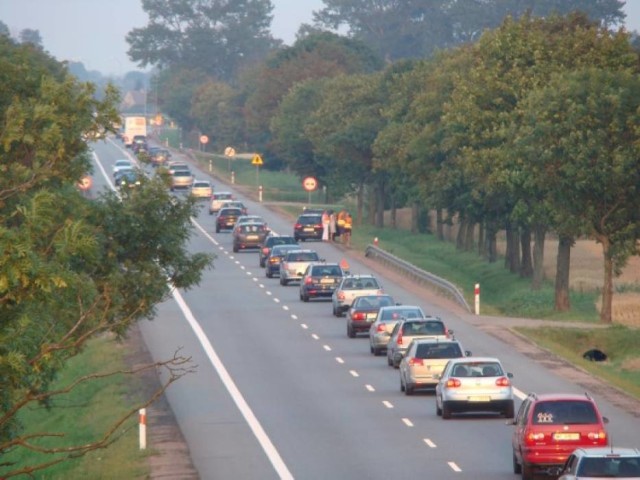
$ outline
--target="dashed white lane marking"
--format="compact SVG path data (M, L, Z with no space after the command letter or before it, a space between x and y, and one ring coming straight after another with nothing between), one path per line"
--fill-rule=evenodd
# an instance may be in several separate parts
M403 423L409 427L413 427L415 425L407 418L402 418Z
M265 285L263 284L259 284L259 287L263 289L265 288Z
M283 310L288 311L289 309L289 307L287 305L283 305Z
M385 407L389 409L395 408L391 402L385 400L385 401L382 402Z
M253 277L253 281L256 282L260 281L259 280L257 277Z
M330 351L332 350L330 346L328 345L323 345L323 349L326 351Z
M425 438L424 440L423 438L424 443L430 447L431 448L435 448L437 447L435 443L429 439Z
M297 315L293 314L291 314L291 318L294 320L297 320L298 319Z
M375 388L371 385L367 384L366 386L365 384L365 387L368 391L373 392L375 391Z
M279 298L275 298L273 299L275 303L280 303L280 299Z
M344 364L344 360L340 357L336 357L335 359L338 363L343 364Z
M252 272L248 271L246 271L246 274L249 276L253 275L252 274ZM244 270L244 267L243 268Z
M359 374L354 370L350 370L349 373L354 377L359 377Z
M268 296L272 296L272 292L270 291L266 291L266 293Z
M461 472L462 470L457 465L455 462L447 462L447 463L453 471L457 472Z
M304 329L308 329L308 325L307 325L303 323L302 322L301 327Z
M316 334L312 334L311 337L315 340L319 340L319 336Z

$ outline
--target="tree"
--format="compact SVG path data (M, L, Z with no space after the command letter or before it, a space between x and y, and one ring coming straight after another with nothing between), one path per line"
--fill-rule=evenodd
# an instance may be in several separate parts
M177 68L173 68L160 71L153 81L157 84L159 104L164 112L182 126L182 128L188 131L194 127L194 120L191 113L193 98L198 88L206 82L209 78L206 73L199 69Z
M373 2L366 0L324 0L325 7L313 14L317 25L336 30L346 26L350 37L361 40L389 62L404 58L421 58L428 57L437 50L477 40L484 30L497 27L508 15L516 19L528 12L532 15L543 17L555 13L561 15L577 10L584 12L589 18L609 26L618 24L624 19L621 0L604 0L596 2L589 0L542 0L534 2L527 0L455 0L380 0Z
M20 412L37 404L56 409L56 399L85 383L117 373L106 370L75 380L59 391L49 389L52 381L70 358L78 354L90 338L108 331L123 337L133 321L154 316L156 305L168 297L171 287L189 288L198 283L202 270L212 263L210 254L190 254L186 247L191 230L190 217L196 212L193 200L175 201L167 191L165 180L159 177L144 184L139 190L121 198L112 193L92 201L80 194L76 186L80 178L92 169L85 138L105 133L119 118L116 108L119 97L111 85L100 100L96 100L94 85L76 81L61 65L39 50L0 39L0 113L0 144L4 145L0 153L0 236L0 392L0 477L28 474L108 445L116 439L118 426L137 411L137 405L125 417L116 419L102 437L82 445L68 445L58 433L44 431L30 424L28 435L20 420ZM191 369L187 359L176 357L146 368L165 367L169 372L168 380L156 395ZM14 449L24 449L49 456L18 467L5 463ZM150 404L155 396L141 403Z
M3 36L9 37L10 35L10 30L8 26L2 21L0 19L0 35Z
M127 34L126 39L130 46L128 53L132 61L136 61L142 66L152 65L160 68L173 67L188 69L196 68L218 80L230 82L245 68L264 59L270 51L280 44L271 37L268 29L272 20L272 0L237 0L232 2L221 0L184 0L173 2L162 0L143 0L142 5L149 18L149 23L146 27L136 28Z
M546 173L540 180L548 184L554 213L562 225L568 219L603 246L604 270L601 321L611 323L612 317L613 275L619 275L630 256L639 253L637 243L640 238L640 128L640 81L635 71L610 71L592 68L555 75L549 85L532 92L527 99L525 109L527 121L522 142L536 142L538 171Z
M20 42L24 44L30 44L36 47L42 48L42 39L39 31L31 29L24 29L19 33Z

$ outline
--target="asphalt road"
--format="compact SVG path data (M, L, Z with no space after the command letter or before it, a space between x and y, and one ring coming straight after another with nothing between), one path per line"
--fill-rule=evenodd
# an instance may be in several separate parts
M214 219L204 206L196 219L191 249L216 253L215 269L205 272L200 285L161 305L157 319L141 324L142 333L154 359L168 358L179 348L198 365L197 373L180 380L166 394L191 451L192 460L202 479L225 478L257 479L280 478L316 479L389 478L412 478L496 480L517 478L512 472L510 438L512 429L503 418L479 415L459 417L446 421L436 416L434 398L429 392L408 397L400 392L398 371L387 366L385 357L372 357L366 337L348 339L345 319L332 316L330 301L300 302L297 283L283 288L276 279L266 279L255 251L232 253L230 233L214 234ZM513 375L518 392L585 391L579 382L568 381L565 375L538 362L485 331L481 324L456 309L449 310L395 281L393 276L375 273L398 303L420 305L425 311L442 317L466 348L476 355L498 356ZM615 444L621 446L640 446L640 419L593 391L603 413L610 419L609 431ZM308 242L306 246L317 250L328 261L348 260L354 273L370 273L370 267L342 249L323 242ZM276 232L291 234L291 223L262 205L243 198L251 213L262 214ZM106 142L95 145L96 155L108 174L115 159L124 157L116 143ZM93 190L105 184L97 171ZM199 178L207 178L207 172L197 172Z

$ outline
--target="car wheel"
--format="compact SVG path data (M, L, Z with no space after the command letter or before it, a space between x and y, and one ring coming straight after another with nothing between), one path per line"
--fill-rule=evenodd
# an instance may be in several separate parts
M216 225L216 230L215 228L216 233L220 233L220 227Z
M387 362L389 366L393 366L393 363L390 357L388 355L387 358Z
M213 212L211 211L209 211L209 215L213 215Z
M438 406L437 397L435 402L436 408L436 415L438 416L442 416L442 409Z
M450 419L451 417L451 408L448 404L448 402L443 401L442 404L442 418L445 419Z
M287 285L287 281L282 277L280 277L280 285L285 286Z
M513 472L515 474L521 474L522 470L522 468L520 464L518 463L515 451L512 452Z
M414 387L408 384L406 384L405 387L405 394L408 396L412 396L414 392Z
M303 294L301 298L302 298L302 301L306 303L307 302L309 302L310 298L308 295L304 294Z
M268 278L272 278L272 276L273 276L271 272L267 269L266 272L266 277Z
M233 247L233 252L235 253L239 252L239 248L235 245Z
M348 325L347 328L347 334L349 338L354 338L356 337L356 333L351 326Z
M372 345L370 343L370 353L374 355L375 355L375 351Z
M515 414L514 403L512 402L514 401L510 402L506 409L504 413L505 418L510 419L514 418Z
M265 266L265 262L261 260L259 263L259 266L262 268L266 267Z
M401 392L405 392L405 386L401 375L400 378L400 390Z
M522 480L534 480L534 473L533 469L531 465L523 464L521 466L521 476Z
M374 356L378 356L382 355L382 350L379 348L375 348L374 346L373 352Z

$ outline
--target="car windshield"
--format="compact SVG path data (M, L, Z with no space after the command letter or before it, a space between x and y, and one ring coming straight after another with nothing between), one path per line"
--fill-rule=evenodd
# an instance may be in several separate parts
M591 402L576 400L556 400L552 401L541 401L536 404L533 414L533 424L557 425L566 424L594 424L599 423L597 414Z
M444 326L441 322L430 322L405 322L402 326L402 333L407 336L428 335L444 335L446 334Z
M458 358L462 356L462 352L459 345L456 343L446 343L444 344L419 344L416 349L415 357L423 359L443 359Z
M614 478L634 478L640 476L640 457L602 457L596 458L584 457L581 462L576 472L578 476L591 477Z

